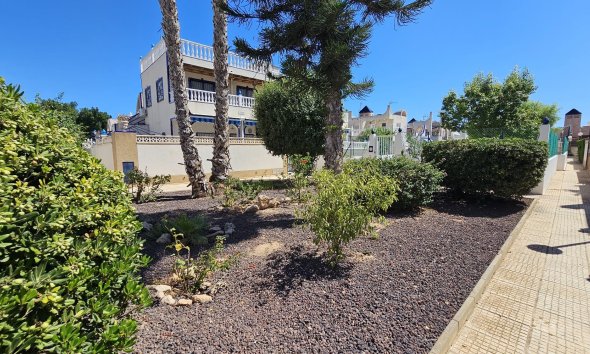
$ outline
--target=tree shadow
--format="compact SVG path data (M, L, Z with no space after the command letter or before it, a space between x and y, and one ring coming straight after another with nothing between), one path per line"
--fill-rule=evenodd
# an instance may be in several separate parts
M304 281L319 281L343 279L349 277L353 265L349 263L341 263L335 266L329 265L325 258L315 252L304 250L302 245L292 247L289 251L283 252L279 251L274 253L269 256L266 266L261 270L259 275L262 280L255 285L256 290L261 290L272 289L279 297L286 297L293 291L301 286Z
M500 218L515 214L521 212L528 207L532 201L530 199L514 200L492 197L494 196L487 196L483 198L469 198L451 193L441 193L429 207L438 212L456 216L469 217L477 217Z
M537 244L531 244L526 247L534 251L541 253L553 255L558 255L563 253L564 252L560 249L563 248L577 246L581 245L590 244L590 241L583 241L585 242L581 242L568 244L556 246L543 245Z

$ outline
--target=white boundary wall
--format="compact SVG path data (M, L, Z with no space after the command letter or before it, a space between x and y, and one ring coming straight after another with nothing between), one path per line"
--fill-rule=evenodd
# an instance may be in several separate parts
M530 194L537 195L543 195L546 191L550 183L551 179L554 175L557 170L558 160L559 155L555 155L548 159L547 167L546 167L543 179L536 187L531 190Z
M137 143L138 157L138 168L143 171L147 171L148 175L167 174L174 176L186 175L180 144L145 143ZM230 157L231 171L236 173L249 171L257 175L281 174L285 168L282 156L275 156L271 155L263 144L230 144L229 149ZM211 161L207 161L212 158L213 144L197 144L199 153L204 165L204 172L207 174L211 173Z

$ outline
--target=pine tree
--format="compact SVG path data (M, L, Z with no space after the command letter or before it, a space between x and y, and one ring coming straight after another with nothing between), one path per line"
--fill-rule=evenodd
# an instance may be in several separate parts
M262 28L259 34L260 45L256 47L250 45L243 39L238 38L234 43L239 53L263 62L269 62L276 53L282 57L282 71L284 75L301 80L320 92L326 106L324 156L326 167L338 173L342 168L343 149L342 134L342 100L348 96L361 97L370 91L374 82L369 78L355 84L352 80L352 66L358 64L358 60L365 55L373 26L389 16L395 16L398 25L410 24L422 10L431 4L433 0L416 0L407 4L402 0L250 0L246 6L241 0L232 0L231 5L226 7L226 11L234 19L244 22L254 20L260 21Z

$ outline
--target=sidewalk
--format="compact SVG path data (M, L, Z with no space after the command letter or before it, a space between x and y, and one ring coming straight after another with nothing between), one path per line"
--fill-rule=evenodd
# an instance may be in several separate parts
M570 159L566 171L558 171L553 178L546 195L540 196L524 225L515 240L464 326L459 332L449 352L450 353L590 353L590 173L581 169L580 164L575 164Z

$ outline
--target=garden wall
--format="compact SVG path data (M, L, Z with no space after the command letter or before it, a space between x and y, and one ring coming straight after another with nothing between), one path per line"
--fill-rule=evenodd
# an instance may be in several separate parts
M536 187L532 189L530 193L536 195L543 195L546 191L549 185L552 178L557 170L558 162L558 154L549 158L545 171L543 179Z
M94 144L90 150L93 155L100 159L107 168L123 171L123 163L133 163L133 166L152 175L164 174L172 176L172 182L178 183L188 181L185 171L179 137L172 136L138 135L131 133L118 132L113 134L112 144ZM252 139L230 138L230 144L229 148L232 168L230 174L235 177L242 178L252 178L279 175L286 172L286 165L283 158L279 156L274 156L270 154L260 139ZM197 138L197 146L204 165L204 171L208 176L211 172L211 162L213 147L213 138ZM124 146L116 142L125 142Z

